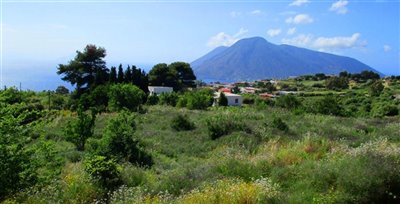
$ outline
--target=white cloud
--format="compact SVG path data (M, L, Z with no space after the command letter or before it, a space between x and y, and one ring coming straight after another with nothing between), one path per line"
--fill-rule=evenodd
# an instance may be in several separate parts
M354 33L353 35L349 36L323 37L319 37L315 38L311 35L307 35L301 34L295 37L287 39L288 38L282 39L282 43L287 44L304 47L313 48L322 51L330 51L330 52L341 49L357 48L361 48L366 46L368 42L360 40L361 33Z
M254 10L249 13L253 15L258 15L262 14L262 11L260 10Z
M289 3L289 6L301 6L302 5L311 2L308 0L297 0L293 1L290 5Z
M360 33L354 33L353 35L349 37L345 37L341 36L328 38L329 37L320 37L315 40L312 46L316 48L325 49L339 49L357 47L365 47L366 43L359 41L360 35Z
M234 18L241 16L243 14L241 12L233 11L231 11L230 14L231 17Z
M391 51L391 47L388 45L384 45L383 48L385 52L387 52Z
M241 28L236 34L232 35L227 34L223 32L221 32L210 38L207 44L207 46L211 47L226 46L230 46L235 43L242 38L244 34L248 32L248 30Z
M286 19L286 23L293 24L291 23L296 24L308 24L313 22L314 21L312 17L311 17L307 14L299 14L293 17L290 17Z
M287 32L287 35L293 35L296 31L296 27L292 27L294 28L289 28Z
M336 12L338 14L346 14L348 11L347 7L346 7L348 3L348 1L346 0L340 0L332 4L329 10L332 11Z
M281 33L281 29L269 29L267 32L267 33L270 37L274 37L279 35Z
M307 35L301 34L297 36L289 39L284 38L283 40L282 38L282 43L287 44L303 47L308 47L312 41L313 38L312 35Z

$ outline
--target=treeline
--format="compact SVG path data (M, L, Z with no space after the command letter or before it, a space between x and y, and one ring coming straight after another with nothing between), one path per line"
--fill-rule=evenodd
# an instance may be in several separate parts
M296 77L296 80L299 81L309 80L318 81L324 80L335 77L345 78L349 80L353 80L357 82L365 82L368 80L375 80L380 79L380 75L379 74L372 71L371 71L366 70L359 73L350 73L346 71L340 72L338 76L335 76L327 75L323 73L318 73L314 75L307 75Z
M104 48L93 45L87 45L83 52L77 50L77 56L67 64L60 64L57 69L58 69L57 74L62 75L62 80L69 82L76 87L76 93L78 97L83 93L94 90L97 86L106 84L127 83L133 84L140 88L145 92L149 92L147 89L148 85L157 86L171 86L177 91L185 88L192 87L195 85L194 81L196 78L189 64L184 62L175 62L169 65L162 63L155 65L148 74L143 70L133 65L129 65L124 69L121 63L118 68L115 67L107 68L105 60L106 52Z

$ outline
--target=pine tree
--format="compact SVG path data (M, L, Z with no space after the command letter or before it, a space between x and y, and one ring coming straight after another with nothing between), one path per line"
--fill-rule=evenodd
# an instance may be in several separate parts
M125 78L125 83L131 83L132 81L132 72L130 67L129 64L125 72L125 76L124 80Z
M220 106L227 106L228 104L228 100L224 93L222 92L221 92L219 97L218 104Z
M109 78L109 82L112 84L116 83L117 82L117 78L116 67L112 66L114 67L111 67Z
M124 81L124 74L123 70L122 65L121 63L118 68L117 79L117 83L123 83Z

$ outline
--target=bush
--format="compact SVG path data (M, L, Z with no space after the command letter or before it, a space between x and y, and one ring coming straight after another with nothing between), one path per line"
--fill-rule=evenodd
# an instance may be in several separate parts
M0 92L0 102L3 102L9 104L21 103L22 102L24 98L22 93L15 88L11 87L12 88L7 88L7 89Z
M140 107L143 103L145 97L145 93L140 89L136 86L129 84L115 84L110 87L109 96L109 106L111 110L114 110L119 111L126 108L127 109L131 111L136 111L140 110Z
M281 118L274 118L271 124L272 127L282 131L287 132L289 129L288 125L284 122L283 121Z
M209 134L210 138L213 140L220 138L222 136L227 135L234 131L248 130L247 126L245 125L240 121L234 120L236 119L231 117L225 116L215 116L217 117L208 118L206 121Z
M155 94L151 95L150 94L147 98L146 104L149 105L154 105L158 104L159 100L159 97Z
M310 108L312 109L314 113L324 114L327 115L342 116L344 115L342 106L341 106L336 98L332 95L328 95L320 99L316 100L312 107Z
M184 115L177 115L179 116L174 117L172 121L171 126L174 130L179 131L193 130L195 127L194 123L190 121L189 122L188 116Z
M120 179L120 168L116 162L112 159L107 159L105 156L101 156L95 155L90 158L86 159L84 163L85 165L85 171L90 175L91 175L94 180L98 181L101 185L102 186L108 189L113 189L118 186L122 183Z
M137 139L134 139L134 134L136 127L134 119L134 116L127 113L120 113L116 118L110 119L105 130L103 137L100 142L100 144L96 151L99 155L114 157L118 159L118 160L127 161L137 165L146 166L150 166L153 164L152 157L148 154L141 148Z
M379 80L376 81L370 85L368 90L370 95L373 96L379 96L382 92L384 88L384 86L383 86L381 81Z
M84 113L82 107L79 107L77 113L78 111L78 119L73 120L68 122L65 128L64 129L64 133L66 140L72 143L76 146L78 151L83 151L85 147L86 140L91 137L93 136L95 122L96 114L94 111L91 111L91 115Z
M301 102L294 96L289 94L285 95L283 95L277 98L276 102L275 104L280 107L288 109L295 109L301 106Z
M213 104L213 97L212 93L207 91L208 90L201 90L199 91L187 92L179 98L179 100L177 106L181 107L185 107L191 110L196 109L201 110L206 109Z
M174 92L170 92L172 93L161 93L159 96L159 102L161 105L165 105L176 106L176 105L178 101L178 94Z
M329 77L325 82L326 88L332 90L336 90L347 89L348 87L349 82L347 78L343 77Z
M373 104L371 112L373 117L394 116L399 115L399 109L396 105L385 102L377 102Z

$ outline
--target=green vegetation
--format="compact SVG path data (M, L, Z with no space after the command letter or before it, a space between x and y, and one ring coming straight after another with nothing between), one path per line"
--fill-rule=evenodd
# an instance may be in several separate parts
M95 79L83 83L70 93L62 88L47 92L20 91L14 88L0 90L0 197L1 203L399 203L400 195L400 80L396 77L380 79L368 72L357 74L342 73L340 77L349 80L349 88L328 90L324 83L333 77L322 75L285 80L264 86L269 90L286 88L300 90L266 99L253 94L245 95L247 102L243 107L213 106L213 91L208 88L200 88L150 96L139 86L134 83L135 75L127 74L137 69L132 66L124 71L110 70L105 83L97 84ZM86 55L82 52L65 70L76 67ZM184 64L178 63L167 67L180 70ZM177 82L185 88L184 80L178 78Z

